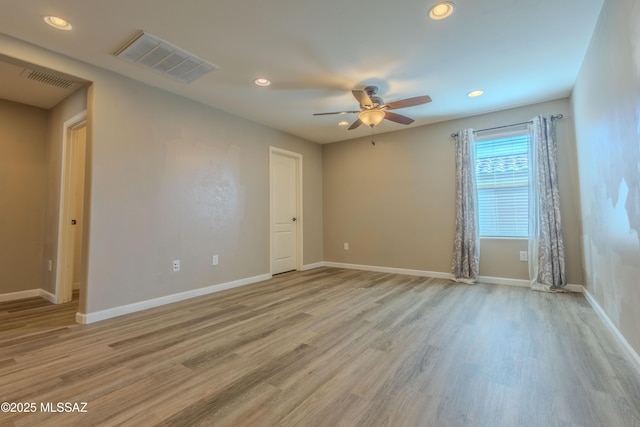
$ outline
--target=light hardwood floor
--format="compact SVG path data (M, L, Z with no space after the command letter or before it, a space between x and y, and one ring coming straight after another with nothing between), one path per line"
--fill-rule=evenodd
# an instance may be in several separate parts
M77 302L58 307L37 299L0 304L0 402L87 402L86 413L0 414L0 425L30 426L151 425L182 426L495 426L640 426L640 379L583 296L575 294L547 294L509 286L455 284L444 280L329 268L284 274L264 282L89 325L74 325Z

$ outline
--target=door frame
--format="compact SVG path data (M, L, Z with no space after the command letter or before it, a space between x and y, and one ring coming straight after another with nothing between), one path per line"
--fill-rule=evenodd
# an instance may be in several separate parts
M297 219L295 223L296 231L296 270L302 270L303 264L303 170L303 159L302 154L270 146L269 155L269 248L269 268L270 274L273 274L272 256L273 252L273 217L274 199L275 193L273 188L274 184L272 177L272 173L273 155L279 155L289 157L294 159L296 163L296 217Z
M58 215L57 255L56 266L55 289L55 303L59 304L71 301L73 292L73 285L72 280L67 280L67 273L64 267L68 257L73 257L74 254L69 252L70 246L69 237L71 213L71 197L67 196L71 190L70 185L71 141L73 137L73 131L87 125L87 112L86 110L63 122L63 129L61 159L60 193ZM83 221L82 228L86 221ZM86 184L86 174L84 178ZM82 251L86 251L85 246Z

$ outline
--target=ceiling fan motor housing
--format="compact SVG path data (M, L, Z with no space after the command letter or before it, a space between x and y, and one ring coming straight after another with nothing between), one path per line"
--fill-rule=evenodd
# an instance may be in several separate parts
M375 86L368 86L366 87L365 87L364 91L372 102L373 105L370 107L367 105L362 105L361 103L361 108L376 108L382 105L384 105L384 103L381 97L375 96L378 92L378 88Z
M378 107L379 106L384 105L384 103L381 97L375 96L370 96L370 98L374 105L374 107Z
M367 86L366 88L365 86L364 92L370 97L377 94L378 90L379 89L375 86Z

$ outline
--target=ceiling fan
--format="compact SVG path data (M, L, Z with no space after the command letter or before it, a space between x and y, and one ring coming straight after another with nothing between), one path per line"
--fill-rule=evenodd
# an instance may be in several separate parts
M368 126L373 127L377 125L384 119L398 123L408 125L415 121L408 117L388 111L391 110L409 107L424 104L433 101L428 95L409 98L386 103L380 97L376 96L378 89L376 86L368 86L363 90L352 90L352 93L360 105L361 110L323 113L315 113L316 116L321 115L344 114L356 113L359 114L358 119L347 129L351 130L357 128L363 123Z

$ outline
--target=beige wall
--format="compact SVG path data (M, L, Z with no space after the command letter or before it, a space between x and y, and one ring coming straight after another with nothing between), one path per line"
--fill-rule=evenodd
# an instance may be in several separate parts
M580 189L583 224L583 243L587 289L636 351L640 353L640 225L640 3L635 0L606 0L572 97L576 120L578 154L580 169Z
M47 111L42 109L12 102L0 100L0 294L41 288L42 250L44 230L45 190Z
M330 144L323 146L324 189L324 244L326 261L449 273L455 226L454 211L455 207L454 144L451 133L463 128L471 127L479 129L526 121L538 114L563 114L565 118L558 122L557 131L559 144L558 153L561 211L564 222L567 276L570 284L582 284L582 266L580 248L580 219L578 214L577 179L573 120L569 100L564 99L389 133L374 135L375 147L371 143L371 137ZM519 251L527 249L525 240L482 239L480 273L484 276L517 279L528 279L527 262L519 262ZM349 242L350 251L343 251L343 242Z
M85 273L87 286L82 294L80 311L89 313L221 283L269 273L269 145L303 154L304 265L322 261L322 153L318 145L225 113L5 36L0 35L1 53L94 82L89 91L88 162L87 202L88 250ZM182 272L171 272L171 261L181 259ZM210 266L213 254L219 255L220 266Z

